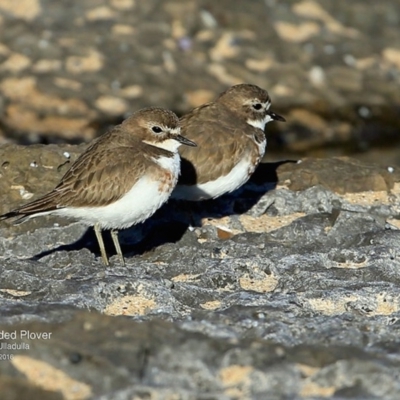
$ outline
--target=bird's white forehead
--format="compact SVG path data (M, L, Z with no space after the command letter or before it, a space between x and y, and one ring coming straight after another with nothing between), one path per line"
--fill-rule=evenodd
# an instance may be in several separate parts
M243 103L247 105L252 105L258 103L265 104L265 109L267 110L269 109L271 105L271 101L270 100L264 101L259 100L261 99L255 98L251 98L253 99L249 99Z
M176 135L180 134L180 126L171 127L165 124L154 122L150 122L146 124L149 130L150 128L150 131L153 127L157 126L161 128L162 130L163 131L159 133L161 134L163 132L168 132L174 135ZM157 134L157 133L152 131L153 134Z
M181 128L180 127L177 127L173 128L168 128L170 132L171 133L175 135L176 135L180 134L181 130Z

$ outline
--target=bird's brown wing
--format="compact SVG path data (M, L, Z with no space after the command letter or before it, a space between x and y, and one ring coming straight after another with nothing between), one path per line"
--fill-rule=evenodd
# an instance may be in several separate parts
M144 174L146 169L147 161L139 151L130 147L119 147L121 148L109 149L105 148L97 152L86 159L81 160L79 164L75 165L68 171L54 191L58 193L60 206L63 207L69 206L74 207L96 207L105 206L123 197Z
M82 154L66 173L55 189L42 197L2 216L1 219L34 214L66 207L94 207L105 206L121 198L144 174L149 162L139 149L131 147L108 148L104 145L94 151L92 146Z
M183 185L190 185L199 184L214 180L221 176L227 175L241 159L244 153L252 150L252 146L251 142L242 132L244 127L242 121L229 118L224 119L220 118L220 114L216 106L212 104L202 106L181 118L181 129L182 135L194 141L198 147L181 146L179 150L181 157L181 174L179 178L178 184Z

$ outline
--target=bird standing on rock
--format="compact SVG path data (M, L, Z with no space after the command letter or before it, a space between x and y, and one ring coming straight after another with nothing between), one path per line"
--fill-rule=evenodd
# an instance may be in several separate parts
M271 121L286 121L283 117L269 110L271 103L271 99L266 91L257 86L249 84L240 84L232 87L224 92L213 102L208 103L194 109L180 119L182 134L186 137L196 142L198 148L181 148L179 152L181 156L181 174L176 187L171 196L172 198L193 201L197 201L216 198L237 189L249 180L264 155L266 147L265 125Z
M124 266L125 262L118 239L118 230L130 227L147 219L167 201L177 182L180 171L180 158L177 150L180 145L197 146L194 142L181 135L178 117L171 111L159 108L147 108L136 112L122 123L93 142L84 153L80 155L63 177L55 189L38 199L0 216L0 220L15 217L20 217L17 223L39 216L54 215L76 219L94 228L104 264L109 266L101 231L103 229L111 229L111 235L117 252Z

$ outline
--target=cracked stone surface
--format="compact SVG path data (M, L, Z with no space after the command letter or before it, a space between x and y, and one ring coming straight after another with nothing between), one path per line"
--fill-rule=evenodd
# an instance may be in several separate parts
M0 363L0 383L4 388L5 398L84 399L180 398L189 399L373 398L397 399L400 392L400 344L400 233L399 229L400 180L395 170L391 175L383 168L344 158L327 160L305 159L300 163L262 164L249 183L235 193L217 200L187 207L179 202L170 202L144 224L121 232L120 236L127 263L123 268L114 254L111 258L112 267L106 269L102 266L94 234L78 223L45 218L15 226L5 223L0 226L0 298L1 332L16 332L16 339L0 340L4 343L20 345L20 349L1 349L2 357L13 357ZM10 162L1 177L3 212L24 201L23 192L11 188L16 182L23 187L30 181L29 191L36 196L49 189L62 173L65 147L38 148L46 160L48 180L31 178L42 166L24 168L16 161ZM52 333L49 339L26 337L26 331L37 334ZM68 150L72 159L83 149L71 145ZM306 171L314 171L315 179L302 180ZM106 246L113 255L112 241L106 237ZM349 182L357 182L351 192Z

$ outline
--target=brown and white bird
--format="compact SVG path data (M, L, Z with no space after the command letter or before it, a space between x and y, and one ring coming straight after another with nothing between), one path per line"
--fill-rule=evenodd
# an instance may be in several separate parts
M271 121L286 121L282 117L269 110L271 103L271 99L266 91L257 86L249 84L238 84L225 91L213 102L208 103L194 109L180 119L182 135L196 142L197 148L181 148L179 152L181 156L181 173L178 183L171 196L172 198L193 201L197 201L215 198L238 189L249 179L264 155L266 147L265 125Z
M118 238L117 230L130 227L147 219L168 199L177 182L180 171L180 160L177 148L182 144L196 146L194 142L187 139L180 134L179 118L171 111L158 108L147 108L136 112L122 123L97 139L79 157L62 178L60 183L51 192L36 200L0 216L0 220L15 217L21 217L17 222L22 222L28 219L49 214L76 219L94 228L104 263L109 265L101 233L101 229L111 229L111 235L117 252L123 265L124 261Z

